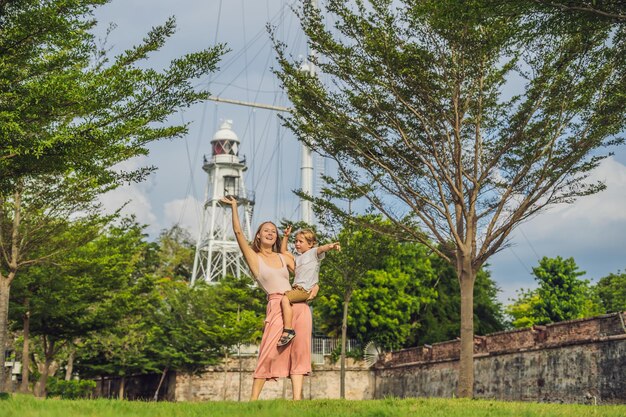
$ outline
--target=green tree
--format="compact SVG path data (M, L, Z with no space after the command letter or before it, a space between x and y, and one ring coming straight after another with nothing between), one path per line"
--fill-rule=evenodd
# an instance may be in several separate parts
M109 0L15 0L1 3L2 28L0 32L0 81L0 133L2 140L0 159L1 191L13 191L17 180L25 175L44 173L56 174L71 171L91 177L102 183L141 178L148 170L142 169L130 172L112 171L112 166L133 156L147 154L145 144L158 139L179 137L186 132L186 125L162 126L162 122L179 109L206 98L207 91L196 89L191 80L214 70L219 57L226 50L222 45L188 54L174 60L161 71L148 68L143 62L162 47L175 30L175 20L171 17L161 26L154 27L140 44L114 57L110 57L105 45L101 48L97 46L91 30L97 23L92 16L93 9Z
M244 277L240 278L228 276L220 280L217 285L212 286L215 292L215 304L219 306L220 319L217 324L220 335L220 344L225 366L224 371L228 372L230 353L238 353L242 345L259 342L261 338L266 307L266 295L259 287L254 285L252 279ZM238 354L238 368L240 375L238 397L241 401L242 385L241 373L243 369L242 357ZM225 383L223 398L228 398L227 387Z
M357 340L362 344L373 341L383 349L388 350L451 340L458 337L460 328L460 302L459 285L453 268L447 263L431 253L425 245L407 242L391 244L381 260L381 269L368 271L359 282L352 298L348 322L348 336ZM497 300L498 289L487 270L481 270L476 276L474 318L475 334L487 334L505 329L503 306ZM336 335L341 323L341 296L330 294L323 289L315 310L320 329L330 335Z
M138 181L153 169L144 167L131 171L119 171L112 167L134 156L147 154L147 143L158 139L181 137L186 131L186 125L163 126L169 115L207 97L207 91L194 87L192 80L215 69L217 61L225 49L222 45L186 55L174 60L160 72L150 68L143 61L161 48L174 31L175 23L173 17L149 32L143 42L115 57L110 57L106 49L98 47L90 30L96 23L92 16L93 9L108 0L14 0L0 2L0 203L3 211L2 248L3 254L0 266L0 347L5 347L10 286L18 270L34 260L22 242L25 236L21 223L23 218L22 203L33 190L26 187L32 179L44 175L58 178L65 176L90 185L99 192L113 188L126 181ZM4 384L4 367L0 367L0 392Z
M618 271L617 273L612 273L607 276L600 279L594 286L594 290L598 297L603 308L606 313L618 312L622 312L626 311L626 272L622 272Z
M178 225L174 225L169 229L163 231L160 235L157 242L158 248L158 266L156 274L161 277L168 277L174 280L183 280L190 283L195 252L195 243L187 230L182 228Z
M534 0L535 4L534 7L539 6L539 10L544 10L549 13L556 15L565 13L570 14L574 14L591 18L606 20L617 22L626 22L626 13L622 1L608 0L596 0L592 1L584 0Z
M199 282L192 287L186 282L163 279L160 286L161 302L147 320L150 324L146 350L160 371L162 381L169 370L191 374L195 374L205 369L208 365L216 363L229 353L233 346L251 342L259 338L262 327L263 307L259 291L251 288L249 280L226 277L214 286ZM156 400L159 390L155 394Z
M11 198L0 202L0 252L4 258L0 262L0 277L3 270L14 270L13 277L18 268L24 268L24 282L18 285L18 315L21 315L24 328L23 356L28 364L29 330L29 308L31 287L38 284L32 279L39 275L35 266L57 262L62 253L83 245L93 239L112 216L100 216L98 206L92 202L96 193L91 185L71 177L66 177L60 180L57 176L41 175L34 179L22 180L19 191ZM8 298L10 286L13 282L10 271L5 280L0 283L7 285L6 291L0 295ZM7 326L6 316L0 316L0 325ZM27 390L28 378L24 378L21 390ZM25 187L33 191L28 193L21 192ZM34 268L34 274L29 274L28 270ZM17 261L12 266L8 259ZM0 306L6 300L0 299ZM7 311L8 306L1 311ZM25 373L28 377L28 367Z
M21 295L29 300L28 309L24 314L17 308L16 313L29 316L29 333L39 339L43 355L39 368L41 372L38 395L43 397L51 363L56 360L61 349L72 347L77 341L88 337L95 332L109 328L142 310L137 305L141 300L145 283L141 282L141 273L138 265L143 255L146 244L142 228L131 220L126 220L118 226L112 227L96 239L65 253L51 264L35 266L28 271L29 283L24 290ZM69 235L80 229L75 227L65 232Z
M154 363L147 353L146 347L149 342L148 335L149 328L144 317L138 314L124 316L112 327L93 334L77 344L77 359L76 370L83 377L100 377L111 376L120 378L120 383L117 395L119 399L125 399L125 388L126 376L151 372L158 372L158 365ZM151 308L153 304L147 303L145 312Z
M602 147L623 142L619 135L626 125L624 43L623 22L567 13L556 26L544 26L545 19L558 17L554 9L545 9L530 2L459 1L368 0L351 2L328 0L323 13L307 1L297 12L310 45L317 52L311 58L320 75L314 78L300 70L302 62L292 60L282 43L275 41L280 68L277 73L295 109L284 122L311 149L334 160L338 166L338 176L327 185L339 195L346 189L359 191L377 212L392 220L402 236L428 245L455 268L461 292L461 348L458 394L463 397L473 396L473 297L476 274L492 255L504 247L515 227L552 204L570 202L603 189L603 184L583 181L604 157ZM318 202L322 205L330 205L325 196Z
M409 337L415 330L417 323L411 321L412 317L416 315L422 303L431 301L413 296L409 287L420 281L416 279L412 281L406 273L396 270L373 270L366 273L358 290L355 290L352 301L352 307L348 321L348 327L355 329L352 333L363 347L366 341L372 341L383 350L388 351L401 348Z
M425 304L432 302L435 292L429 285L434 282L434 274L425 246L410 243L402 244L370 233L363 241L355 241L355 246L370 240L384 240L384 245L376 255L378 259L370 265L371 269L364 270L359 279L355 281L348 314L346 331L348 336L357 340L362 347L368 342L375 342L378 347L387 351L405 346L420 325L417 319L418 313ZM337 271L332 267L327 267L323 261L321 272L324 276L320 296L316 303L315 313L318 318L319 328L327 334L339 336L338 330L342 328L343 304L344 292L334 292L338 289L335 285L328 288L323 284ZM357 250L342 256L362 256ZM347 264L359 261L356 259L341 260Z
M514 327L527 327L537 324L544 324L593 316L602 312L598 301L595 297L587 280L579 278L586 273L579 270L573 258L564 259L560 257L552 258L543 257L539 262L539 266L533 269L533 275L538 284L538 288L532 291L522 290L517 300L508 308L508 312L514 319L512 323Z
M539 295L534 291L521 289L523 290L516 291L518 295L516 299L512 300L513 304L507 306L506 311L512 319L511 323L513 327L518 328L532 327L540 322L541 318L537 317L536 310L537 312L540 301Z
M318 297L316 303L322 310L327 309L341 312L339 325L335 330L340 329L341 341L340 368L340 397L345 398L345 375L346 343L348 331L351 303L356 292L369 271L380 269L384 261L384 256L391 246L392 239L375 233L369 229L360 228L354 224L347 224L333 240L341 242L341 251L329 254L321 264L320 271L320 285L322 293ZM332 220L321 218L323 222L331 226ZM329 333L333 333L332 329L321 327Z
M432 302L423 304L416 318L419 324L415 332L409 340L406 346L414 346L418 344L430 344L454 339L460 335L460 295L459 284L453 267L448 263L434 255L431 261L435 276L433 280L424 284L430 286L437 292ZM477 272L474 290L474 333L482 335L505 330L504 308L497 298L499 290L496 284L491 278L489 270L483 268Z
M83 376L111 376L120 377L122 382L117 396L124 399L124 381L127 376L140 373L161 373L161 381L154 395L157 400L160 386L168 372L172 371L193 374L203 371L207 366L218 362L235 346L254 341L260 337L262 327L263 297L249 285L250 281L226 277L216 285L198 284L191 286L186 282L166 278L158 280L155 289L158 296L135 306L134 313L128 314L114 326L93 334L82 343L77 353L80 363L77 368Z

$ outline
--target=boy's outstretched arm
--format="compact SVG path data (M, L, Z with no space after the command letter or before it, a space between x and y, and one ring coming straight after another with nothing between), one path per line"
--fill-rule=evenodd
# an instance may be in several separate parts
M339 242L335 242L333 243L326 244L324 245L318 246L317 250L317 254L319 255L326 252L331 250L335 250L340 251L341 247Z

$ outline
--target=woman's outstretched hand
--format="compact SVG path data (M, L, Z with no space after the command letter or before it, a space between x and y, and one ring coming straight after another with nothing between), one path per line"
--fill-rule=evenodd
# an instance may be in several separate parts
M237 201L234 197L230 196L225 196L220 199L220 202L231 206L232 207L236 206L237 205Z

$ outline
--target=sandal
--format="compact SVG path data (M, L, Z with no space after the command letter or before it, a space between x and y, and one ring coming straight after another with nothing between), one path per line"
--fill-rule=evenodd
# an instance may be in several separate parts
M283 335L278 342L277 346L284 346L291 342L293 338L294 338L296 334L294 330L285 328L284 330L283 328Z

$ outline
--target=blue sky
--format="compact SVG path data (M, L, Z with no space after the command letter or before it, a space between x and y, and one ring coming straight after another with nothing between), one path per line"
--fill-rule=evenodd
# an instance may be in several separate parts
M210 140L223 119L233 119L233 129L241 140L240 155L246 155L249 166L246 179L247 187L257 193L253 224L262 220L299 219L298 199L290 191L300 187L300 146L291 133L281 128L275 112L207 101L187 109L172 117L172 122L191 122L189 134L183 139L161 142L150 145L150 156L127 162L129 166L154 165L159 169L146 182L124 187L104 196L105 207L113 209L128 201L127 212L135 214L140 221L149 225L148 230L154 237L163 229L179 223L196 234L201 215L201 203L207 178L201 167L203 154L210 154ZM289 106L269 68L274 65L274 57L265 28L268 21L278 25L277 33L289 46L294 57L307 55L306 45L295 19L283 0L112 0L110 4L98 9L95 16L100 23L95 33L103 36L109 23L117 26L107 40L114 53L139 42L151 27L161 24L170 16L176 16L178 29L164 49L150 58L148 65L159 68L177 56L219 43L226 43L231 50L222 60L219 71L197 82L208 86L212 94L227 98L285 106ZM572 205L555 207L522 225L514 233L509 246L491 258L492 276L502 289L500 299L505 302L520 288L534 287L531 271L541 257L573 257L588 279L596 279L626 267L626 150L623 146L593 173L592 178L606 180L609 189L600 194L583 199ZM332 166L320 158L315 161L316 172L332 170Z

